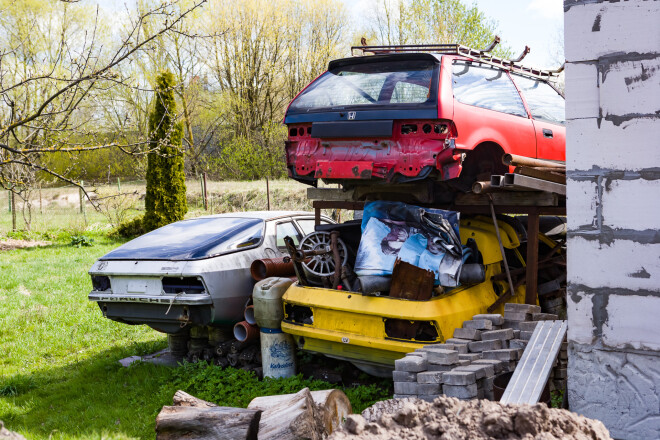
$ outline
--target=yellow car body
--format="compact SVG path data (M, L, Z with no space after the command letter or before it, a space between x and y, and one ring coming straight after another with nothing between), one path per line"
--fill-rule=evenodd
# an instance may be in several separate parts
M455 288L425 301L416 301L384 296L366 296L357 292L302 286L294 283L283 296L285 315L282 325L283 332L292 335L301 349L352 362L364 370L373 374L384 375L393 368L394 361L422 346L435 343L441 343L452 336L454 329L462 326L463 321L471 319L474 314L487 313L487 308L498 299L496 291L503 292L508 289L507 284L499 281L492 282L491 277L501 272L502 257L492 221L484 217L469 217L460 220L460 234L463 245L470 237L475 240L483 258L483 263L486 269L486 281L479 284ZM434 328L437 335L433 340L418 340L393 337L387 334L385 323L389 320L420 322ZM518 235L509 224L498 221L504 248L512 249L523 266L524 261L518 250L520 243ZM295 306L311 313L312 318L305 321L297 320L291 312ZM516 295L507 301L524 303L525 295L524 285L516 289ZM495 312L502 312L502 305Z

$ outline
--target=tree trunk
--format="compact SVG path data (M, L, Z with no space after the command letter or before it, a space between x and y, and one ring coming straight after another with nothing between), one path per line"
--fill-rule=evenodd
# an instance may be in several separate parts
M353 413L350 402L346 395L341 390L331 389L330 390L314 391L310 393L317 410L318 420L321 420L327 434L329 435L339 428L346 416ZM297 394L290 394L286 395L282 395L258 397L252 400L247 408L256 409L260 409L264 411L264 415L262 418L262 424L267 416L266 413L271 409L289 400ZM260 433L260 440L263 438Z
M156 426L157 440L193 439L198 440L232 440L237 439L256 440L262 411L261 410L223 407L196 398L182 391L177 391L173 399L175 405L163 407L156 420Z

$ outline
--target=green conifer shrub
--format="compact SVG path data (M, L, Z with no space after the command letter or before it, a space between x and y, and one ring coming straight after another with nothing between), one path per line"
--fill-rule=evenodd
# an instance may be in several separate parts
M143 219L143 227L146 232L179 220L183 219L187 211L186 191L182 142L183 129L181 124L175 122L176 114L176 105L173 87L175 82L172 72L164 71L157 78L155 106L149 120L150 142L146 180L145 215Z

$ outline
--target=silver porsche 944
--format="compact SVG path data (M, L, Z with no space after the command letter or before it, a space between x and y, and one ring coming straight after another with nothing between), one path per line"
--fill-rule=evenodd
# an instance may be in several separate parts
M247 298L251 295L254 283L250 275L250 265L256 259L281 257L287 253L283 238L290 235L297 244L302 237L314 231L314 217L312 213L285 211L265 211L213 215L180 221L160 228L130 241L100 258L89 271L93 287L88 299L97 302L105 317L125 324L145 324L164 333L175 334L190 326L231 326L242 318ZM322 217L321 223L334 223L327 217Z

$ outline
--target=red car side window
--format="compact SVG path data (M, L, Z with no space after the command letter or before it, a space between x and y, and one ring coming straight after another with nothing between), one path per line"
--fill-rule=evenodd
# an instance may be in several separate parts
M469 62L456 61L453 65L452 80L455 100L462 103L527 118L527 113L519 94L506 72L496 68L477 66Z

